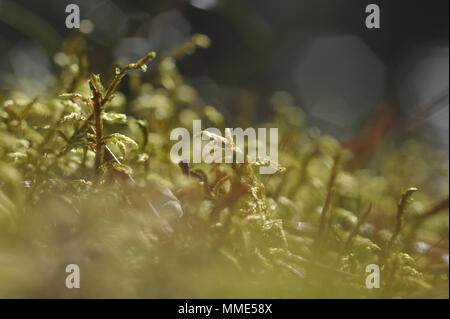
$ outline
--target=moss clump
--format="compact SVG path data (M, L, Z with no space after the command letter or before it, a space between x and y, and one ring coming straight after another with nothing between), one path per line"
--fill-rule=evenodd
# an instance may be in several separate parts
M274 163L281 171L271 176L258 175L254 164L174 165L169 161L171 128L189 126L193 119L199 119L222 130L225 125L224 117L213 107L204 104L195 89L184 82L176 67L176 60L210 43L204 35L195 35L191 40L154 61L145 78L130 76L126 95L116 90L126 72L133 69L145 71L153 52L135 63L116 71L108 88L104 89L98 74L88 78L81 50L59 52L67 58L58 75L63 80L45 95L23 102L23 93L12 91L0 98L0 297L140 297L151 298L276 297L280 298L353 297L357 298L390 297L448 297L448 164L443 164L443 156L421 141L409 140L397 145L386 143L377 153L369 169L353 169L353 156L334 139L305 128L302 114L286 93L276 93L273 98L273 122L259 125L279 128L280 164ZM65 266L74 263L81 268L81 289L66 289L65 284ZM378 264L381 269L381 289L366 289L367 264ZM420 187L412 202L412 190L402 193L411 187ZM68 39L80 46L80 38Z

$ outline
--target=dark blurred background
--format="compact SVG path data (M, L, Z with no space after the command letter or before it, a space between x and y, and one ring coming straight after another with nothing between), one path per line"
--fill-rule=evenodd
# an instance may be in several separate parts
M206 103L216 106L224 112L228 119L232 119L242 100L251 100L256 107L258 120L263 120L271 116L270 96L277 91L286 91L293 95L293 103L306 111L309 126L318 126L322 132L344 138L358 133L387 106L396 108L396 123L413 123L410 134L419 134L448 151L449 25L449 0L418 1L414 0L282 0L195 0L173 1L144 0L140 1L85 0L73 1L51 0L0 0L0 86L3 90L17 86L31 96L38 94L52 84L53 60L63 38L73 31L65 28L65 7L70 3L79 4L82 20L81 31L85 33L93 50L88 57L92 72L102 72L121 58L134 61L150 50L166 51L187 39L191 33L204 33L212 39L212 46L182 60L179 67L189 83L199 90ZM365 25L365 7L371 3L379 4L381 12L381 29L367 29Z

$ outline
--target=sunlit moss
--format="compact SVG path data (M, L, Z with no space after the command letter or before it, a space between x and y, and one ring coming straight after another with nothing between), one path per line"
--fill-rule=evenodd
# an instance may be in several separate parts
M184 81L175 64L179 59L209 45L209 38L195 34L190 40L150 63L150 71L142 78L129 74L129 95L117 91L119 82L130 69L144 70L153 53L115 72L108 87L104 89L99 76L89 76L80 38L69 39L55 58L61 82L45 96L34 98L15 91L0 99L0 261L0 297L275 297L285 298L346 297L366 298L387 297L448 297L448 169L438 151L418 140L409 140L400 145L388 143L378 151L368 169L352 169L352 154L342 148L338 140L306 127L304 114L287 92L276 92L271 100L274 110L273 121L263 126L279 127L280 163L267 163L260 159L260 165L273 164L279 171L271 176L260 176L253 164L187 165L179 167L169 161L171 128L188 127L195 118L222 129L226 118L213 106L204 104L196 90ZM82 275L82 289L67 290L64 285L65 266L70 263L79 264ZM365 284L365 266L374 263L382 269L380 289L366 289ZM421 242L431 246L444 237L447 249L416 250L416 243ZM421 189L412 196L412 191L403 192L413 186Z

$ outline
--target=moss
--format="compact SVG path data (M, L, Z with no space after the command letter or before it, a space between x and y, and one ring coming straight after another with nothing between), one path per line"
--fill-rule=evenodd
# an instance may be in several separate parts
M353 155L335 139L306 128L303 114L286 92L276 92L271 100L274 107L273 121L263 126L279 127L280 163L260 161L256 164L174 165L169 160L171 129L184 126L193 119L201 119L222 129L226 119L215 107L204 104L196 90L186 83L176 67L176 62L184 56L209 45L209 38L197 34L190 40L152 62L146 77L129 76L127 95L118 91L120 82L129 70L146 70L146 64L156 56L150 53L137 62L116 70L108 87L104 88L98 75L88 76L82 50L59 52L68 58L57 74L63 80L44 96L34 97L23 103L16 99L17 91L0 97L0 245L0 297L173 297L177 298L250 297L306 298L323 297L357 298L435 296L448 297L448 265L441 260L449 251L437 246L427 251L417 251L415 242L433 244L448 233L448 166L442 166L443 156L418 139L398 144L387 143L379 149L368 168L355 169ZM65 289L65 266L72 262L81 267L82 289ZM365 289L365 267L373 262L381 267L381 289ZM274 165L279 171L271 176L258 175L257 165ZM412 202L412 190L401 193L412 186L420 188ZM76 37L65 42L84 43Z

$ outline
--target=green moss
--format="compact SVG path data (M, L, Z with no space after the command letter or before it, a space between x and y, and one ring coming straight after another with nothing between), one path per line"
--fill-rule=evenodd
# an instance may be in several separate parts
M202 119L220 128L226 124L223 115L211 105L204 105L198 93L184 81L176 66L177 59L209 45L209 38L196 34L191 40L154 61L144 78L130 74L128 96L116 91L121 80L130 69L146 71L146 65L155 55L150 53L140 60L116 71L106 90L97 74L87 78L82 50L62 52L70 61L59 70L61 82L45 95L21 103L14 91L0 99L0 297L176 297L180 298L249 297L307 298L322 297L362 298L391 297L448 297L448 266L441 259L449 250L417 251L414 246L417 241L432 244L448 234L448 166L443 164L443 155L417 139L394 145L388 142L378 150L368 169L353 169L353 155L331 137L306 129L302 112L285 92L275 93L273 122L263 124L279 128L280 163L259 161L259 165L273 164L279 172L270 176L259 175L255 164L175 165L169 161L171 128L186 126L193 119ZM71 262L81 267L82 289L65 289L65 266ZM381 267L381 289L365 288L366 266L373 263ZM411 203L412 188L404 193L410 187L420 187Z

